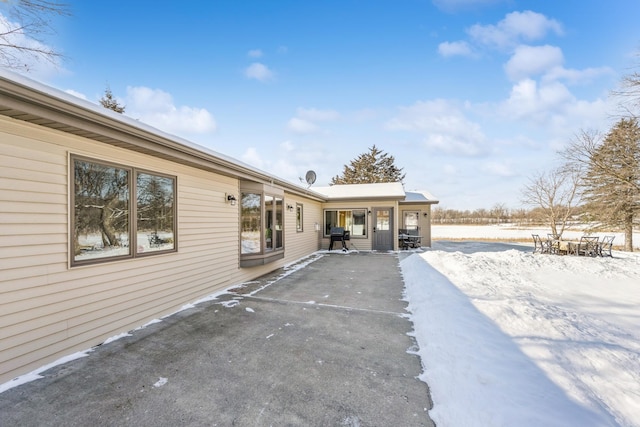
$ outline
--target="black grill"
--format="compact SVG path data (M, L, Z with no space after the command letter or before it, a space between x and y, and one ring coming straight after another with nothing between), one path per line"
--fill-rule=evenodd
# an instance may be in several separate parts
M343 251L348 251L346 241L350 239L350 232L345 230L343 227L332 227L330 234L330 243L329 250L332 250L334 242L341 242Z

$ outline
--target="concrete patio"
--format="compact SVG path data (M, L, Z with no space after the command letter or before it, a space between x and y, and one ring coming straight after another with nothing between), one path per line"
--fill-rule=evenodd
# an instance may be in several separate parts
M53 368L44 373L44 378L8 390L0 395L0 425L41 426L121 426L126 425L149 426L301 426L432 426L428 411L431 405L428 386L416 378L422 371L420 359L410 351L417 345L409 334L413 330L402 299L403 283L398 264L398 253L352 253L319 253L305 260L306 266L276 271L260 280L240 286L214 300L202 303L136 331L132 335L95 348L88 356Z

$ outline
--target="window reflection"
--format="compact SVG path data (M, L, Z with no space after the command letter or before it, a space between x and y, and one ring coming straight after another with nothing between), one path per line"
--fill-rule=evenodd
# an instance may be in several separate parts
M128 168L77 158L72 159L74 181L72 213L73 222L72 226L73 234L71 242L73 255L72 264L86 263L113 258L132 257L153 252L176 250L175 229L176 207L175 203L176 181L174 177L161 176ZM135 206L129 200L135 194Z
M266 251L270 251L275 249L279 249L283 247L283 199L279 197L275 197L270 195L265 195L265 246Z
M381 231L386 231L390 230L390 211L388 210L378 210L376 214L376 230Z
M241 254L256 254L261 252L261 194L257 193L241 193Z
M349 231L352 237L361 237L366 236L366 232L367 228L366 223L366 217L367 213L366 209L355 209L351 210L325 210L325 236L330 236L331 228L336 227L341 227Z
M275 203L275 221L274 225L275 245L275 249L279 249L283 248L283 198L276 197L274 201Z
M130 171L126 169L79 160L74 161L74 246L74 261L129 255L129 217Z
M419 227L419 212L411 211L405 211L404 214L404 228L408 230L417 230Z
M300 204L296 204L296 230L300 232L303 231L303 205Z
M274 197L267 195L265 197L265 247L267 251L273 250L273 234L274 222L273 207L273 203Z
M145 173L138 173L137 180L137 236L138 240L137 253L162 250L174 249L174 182L172 178L158 176Z

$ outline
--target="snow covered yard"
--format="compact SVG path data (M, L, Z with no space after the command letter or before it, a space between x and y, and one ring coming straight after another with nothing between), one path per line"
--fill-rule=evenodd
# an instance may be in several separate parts
M614 252L614 259L533 254L528 246L499 243L434 241L434 248L404 253L400 265L405 282L405 295L423 368L421 379L429 385L434 406L429 415L440 426L490 427L497 426L540 427L588 427L605 426L640 427L640 254ZM54 365L90 354L89 350L67 357L8 383L0 384L0 392L40 377L39 373ZM313 262L315 255L286 269L283 277ZM485 227L459 227L478 236L489 232ZM199 301L215 300L219 294L213 294Z
M468 253L431 250L411 255L400 262L406 285L406 295L424 370L422 379L430 386L434 407L430 414L439 426L640 426L640 255L616 252L613 259L533 254L513 249L495 252L483 251L483 244L478 243L477 253Z
M464 239L494 241L512 241L516 240L520 241L529 242L533 245L532 234L538 234L542 237L546 238L547 234L551 232L550 227L521 227L514 224L507 224L476 226L460 225L434 225L432 227L432 239L436 240L443 239L450 239L459 240ZM594 236L615 235L614 246L623 246L625 241L623 232L598 232L593 234ZM563 239L568 240L578 240L585 232L578 228L572 228L564 231L563 235ZM633 237L634 248L640 248L640 232L634 232Z

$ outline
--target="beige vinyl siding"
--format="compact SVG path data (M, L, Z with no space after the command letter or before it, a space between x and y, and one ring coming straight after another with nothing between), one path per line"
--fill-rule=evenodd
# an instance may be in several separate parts
M16 138L13 144L8 144L7 137L3 136L0 151L0 268L2 274L1 280L7 280L15 276L20 278L24 273L15 270L29 269L34 265L49 266L65 260L66 255L67 211L66 200L67 189L65 168L66 158L65 154L38 145L25 138Z
M285 230L284 237L284 258L265 265L239 269L231 282L239 284L261 276L274 270L292 263L318 250L318 242L314 224L320 220L322 213L321 204L318 202L293 196L289 194L285 193L284 200L284 205L291 204L295 205L296 201L304 204L304 232L300 233L296 232L295 212L290 212L285 209L283 213ZM237 238L239 238L238 224L236 224ZM239 255L239 239L236 246Z
M14 133L0 144L3 166L0 178L1 216L4 220L0 245L0 264L2 268L0 289L0 382L78 350L83 350L101 342L106 338L131 329L179 308L183 305L244 280L249 280L315 251L315 244L295 237L295 220L289 225L290 215L285 216L286 256L281 262L253 269L239 269L238 208L225 203L224 193L238 194L238 180L170 163L24 124L2 119L2 130ZM75 268L68 268L68 153L81 155L177 176L178 225L177 230L179 252ZM315 230L308 222L320 217L318 202L305 202L305 230Z
M366 201L360 202L331 202L323 204L323 211L320 223L322 235L324 232L324 211L329 210L343 210L364 209L368 211L372 210L372 208L390 208L390 207L394 208L394 221L397 221L397 206L394 202L382 201ZM355 248L362 251L368 251L372 250L373 240L372 236L373 224L373 214L367 214L367 233L366 238L355 237L351 236L351 241L347 242L348 246L352 243ZM322 249L328 249L330 242L330 238L322 236ZM397 230L397 222L393 225Z
M285 227L286 232L285 239L286 260L289 262L315 251L319 250L319 235L320 231L315 231L315 223L322 225L322 208L320 203L306 200L288 195L287 194L285 204L292 204L294 208L293 212L285 211ZM303 231L299 232L296 229L296 213L295 209L297 202L303 206Z
M315 245L296 237L294 214L286 212L286 258L277 263L250 269L239 269L238 205L232 206L224 200L225 193L239 194L238 180L105 145L79 137L0 117L0 163L0 305L0 383L69 354L97 345L107 338L132 329L179 309L183 305L246 280L250 280L315 251ZM71 154L143 169L177 177L177 238L178 252L69 268L69 158ZM305 229L312 233L314 226L306 223L320 217L320 204L303 200L305 207Z
M398 228L403 228L402 226L403 216L405 211L414 212L419 212L420 214L419 220L420 234L422 236L421 241L421 245L424 247L431 247L431 204L400 204L400 214L398 218ZM424 217L425 212L428 216Z

